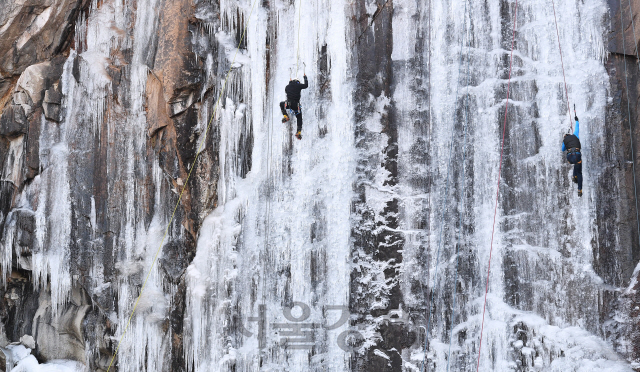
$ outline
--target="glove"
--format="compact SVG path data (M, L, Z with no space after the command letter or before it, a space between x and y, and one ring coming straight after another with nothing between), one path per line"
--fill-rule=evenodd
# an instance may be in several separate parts
M579 121L577 116L575 116L575 121Z

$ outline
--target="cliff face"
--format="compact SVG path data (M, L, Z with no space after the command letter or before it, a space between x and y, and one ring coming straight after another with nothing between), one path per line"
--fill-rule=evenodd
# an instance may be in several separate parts
M0 234L2 282L0 307L0 346L22 342L40 362L68 358L93 371L106 371L127 325L112 371L250 371L255 370L416 371L424 364L431 370L488 370L629 370L640 361L638 295L640 248L637 226L632 161L639 177L637 118L639 73L635 52L640 30L634 35L630 14L640 14L640 2L595 1L555 4L571 103L579 111L584 158L585 195L579 199L558 145L569 124L553 11L546 0L525 0L515 1L484 2L409 0L318 1L110 0L26 0L0 6ZM278 106L289 78L308 74L311 87L303 92L303 140L293 138L295 123L281 124ZM516 32L495 238L491 233L506 103L513 24ZM494 238L486 319L481 323L491 242ZM478 361L479 337L484 325L482 352Z
M639 237L636 204L638 193L634 176L634 164L637 179L639 162L637 142L640 138L638 131L638 110L639 74L637 54L640 28L636 31L637 15L640 10L640 3L636 1L628 2L608 1L610 28L608 38L609 57L605 65L610 78L610 100L607 111L607 120L616 131L610 130L606 135L609 141L616 144L607 152L610 160L606 171L608 180L606 189L611 189L612 180L619 180L616 187L620 190L619 204L599 209L603 212L598 214L598 224L605 226L619 226L621 244L632 248L621 253L618 247L610 244L601 244L597 253L600 260L599 271L609 278L608 282L625 289L621 291L608 291L601 313L603 319L617 319L611 326L606 328L606 333L611 334L618 351L637 365L640 360L640 340L637 336L640 323L637 310L640 299L637 294L639 274L637 268L639 251L638 246ZM610 241L607 233L601 234L601 242ZM613 265L621 265L616 271L606 270ZM611 213L612 206L616 209L617 213ZM604 274L606 272L617 273L617 275ZM611 217L617 214L617 221ZM617 261L611 257L621 257Z
M7 300L2 309L7 341L18 341L24 334L35 337L35 355L43 360L70 359L81 361L92 370L105 369L115 348L115 334L120 318L129 311L152 259L145 247L160 244L148 236L147 231L160 231L171 215L194 155L199 108L193 104L212 95L204 86L203 66L192 49L191 31L197 29L191 2L139 3L137 8L120 2L26 2L3 8L2 56L3 98L0 139L0 153L3 165L1 217ZM157 269L163 279L155 284L157 293L167 293L158 304L159 332L154 338L173 341L155 356L167 365L184 366L181 340L184 305L184 282L180 277L193 257L200 216L215 205L215 164L209 152L204 152L196 171L201 175L185 192L165 241Z

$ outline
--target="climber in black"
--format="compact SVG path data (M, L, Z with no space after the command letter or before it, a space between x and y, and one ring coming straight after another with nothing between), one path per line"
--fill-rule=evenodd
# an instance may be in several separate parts
M575 129L574 134L565 134L563 140L562 151L567 151L567 159L569 163L574 165L572 180L573 182L578 184L578 196L582 197L582 186L583 180L582 173L581 148L579 137L579 121L577 115L575 117Z
M286 110L289 109L293 111L297 120L297 130L296 137L301 140L302 118L301 108L299 103L301 96L301 90L308 88L308 82L306 74L304 76L304 85L297 79L291 80L285 89L287 100L283 102L280 102L280 106L283 116L282 122L284 123L290 120Z

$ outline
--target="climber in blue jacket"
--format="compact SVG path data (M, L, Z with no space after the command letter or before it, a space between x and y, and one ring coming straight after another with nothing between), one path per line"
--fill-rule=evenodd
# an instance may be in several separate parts
M563 140L562 151L567 151L567 159L569 163L574 165L572 180L573 182L578 184L578 196L582 197L582 184L583 180L582 173L581 148L579 137L579 121L577 115L575 117L575 130L573 134L565 134Z

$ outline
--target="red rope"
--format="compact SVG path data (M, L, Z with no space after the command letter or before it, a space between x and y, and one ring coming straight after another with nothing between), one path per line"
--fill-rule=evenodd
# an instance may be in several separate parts
M497 190L492 232L488 269L487 276L483 311L481 332L479 346L477 366L477 371L479 371L480 358L483 332L486 307L489 282L491 259L493 244L497 211L497 207L499 195L499 189L503 155L505 133L506 127L508 108L510 89L510 84L512 68L512 61L515 37L517 18L517 7L518 1L516 0L515 7L516 7L515 12L511 50L509 73L509 79L507 91L507 97L504 120L502 135L503 136L502 141L501 148Z
M558 42L561 59L561 63L562 67L564 84L565 88L566 95L570 122L571 124L570 110L570 106L569 102L568 91L566 81L565 72L563 64L563 58L562 54L558 28L557 23L557 21L555 9L555 4L554 0L552 0L553 9L554 13L554 19L555 23Z

